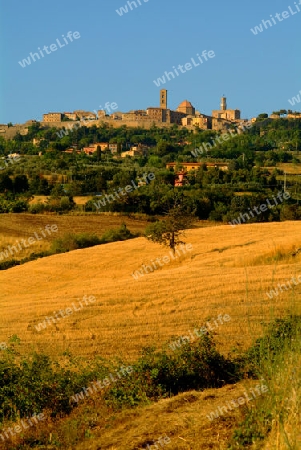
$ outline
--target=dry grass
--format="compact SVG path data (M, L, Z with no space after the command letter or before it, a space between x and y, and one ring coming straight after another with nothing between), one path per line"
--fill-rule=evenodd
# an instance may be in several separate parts
M193 251L136 281L130 274L141 266L161 256L168 255L169 251L142 238L100 246L46 258L0 272L1 291L0 296L1 319L0 342L6 341L10 335L17 334L21 339L21 352L25 354L34 349L61 359L63 351L70 350L72 354L90 357L100 355L111 358L117 355L129 360L136 358L143 346L154 344L158 347L172 336L187 335L188 331L221 314L229 314L232 320L215 330L218 347L226 352L235 346L248 347L255 337L263 333L263 324L276 317L283 316L290 310L300 314L301 284L271 300L265 292L301 273L301 256L291 257L292 250L301 246L300 222L244 225L235 227L222 226L189 230L185 240L193 245ZM70 450L140 450L166 434L172 442L164 447L169 450L225 450L244 409L238 408L211 423L206 415L236 398L247 388L246 382L200 392L192 391L147 407L143 407L114 414L107 410L101 399L88 399L59 424L49 424L49 432L54 432L61 427L67 440L70 434ZM123 218L113 216L109 218L100 216L59 216L1 215L1 229L18 237L29 234L48 223L57 223L61 233L69 231L91 231L95 226L103 230L120 225ZM94 295L97 301L40 332L35 330L35 325L54 312L69 307L73 302L77 302L85 295ZM274 445L278 442L280 433L276 422L266 450L286 448ZM80 424L84 423L90 436L76 446L74 439ZM126 219L127 225L134 231L146 224ZM296 424L293 413L286 426L287 434ZM277 376L274 381L275 389L284 384ZM297 400L292 398L292 408Z
M301 448L301 387L300 383L301 375L301 355L299 350L298 352L286 354L284 364L279 366L277 371L269 382L271 392L271 396L266 398L265 411L274 410L274 419L272 423L272 429L263 450L285 450L289 449L298 450Z
M31 204L46 203L49 197L44 195L34 195L32 199L31 199L29 203ZM93 196L74 196L73 198L74 202L78 205L83 205L93 198Z
M67 233L95 233L100 237L104 232L112 228L119 228L123 221L132 232L143 232L147 224L146 220L135 220L122 216L106 213L108 214L88 215L62 215L50 214L46 215L18 214L0 214L0 252L17 243L22 239L27 239L32 236L34 237L35 232L41 237L41 230L44 230L46 225L57 225L58 231L49 235L46 232L46 238L42 240L36 240L35 243L26 248L21 244L22 250L8 258L21 259L28 256L34 252L40 252L49 250L51 241Z
M79 233L83 232L101 234L111 228L118 228L123 221L133 232L143 232L147 224L146 220L138 220L115 214L111 214L107 213L94 215L58 215L54 213L52 214L0 214L0 238L27 238L40 228L44 228L48 224L57 224L59 230L56 234L60 236L66 233L71 232Z
M157 446L168 450L225 450L232 434L233 428L242 417L244 407L233 409L219 418L211 421L207 417L210 413L243 395L243 393L255 383L245 382L226 386L220 389L208 389L202 392L191 391L179 395L170 399L162 400L155 404L148 407L140 407L134 410L117 413L110 421L104 417L96 419L96 425L93 430L91 438L76 446L76 450L95 450L99 449L106 450L142 450L147 448L147 444L151 445L161 437L167 436L171 442L163 447ZM93 417L87 406L82 413L86 420ZM151 449L156 449L154 445Z
M299 164L289 163L280 163L276 165L278 169L282 170L288 174L301 174L301 166L299 162Z
M288 248L301 243L300 222L280 223L243 225L235 228L227 226L189 230L185 241L193 244L193 251L136 281L130 274L141 266L161 256L168 255L168 250L140 238L120 243L109 244L42 259L0 273L1 290L0 301L3 324L0 330L0 341L6 341L9 335L16 334L22 339L24 352L33 348L58 356L65 350L84 356L99 354L106 357L121 356L128 359L135 358L143 346L154 344L159 346L173 336L187 334L188 330L202 325L204 321L222 314L229 314L232 320L216 329L218 343L223 350L228 351L235 345L248 346L263 330L262 324L275 317L282 316L292 307L300 314L300 301L301 285L283 293L271 301L266 294L269 289L301 273L300 259L272 264L250 265L249 262L281 247ZM69 307L73 302L77 302L85 295L96 296L96 302L39 332L35 330L35 325L54 312ZM69 217L56 216L55 220L69 221Z
M236 384L225 386L219 389L208 389L202 392L192 391L186 392L174 397L162 400L149 406L140 406L135 408L113 412L105 404L101 397L93 397L85 400L85 402L72 411L68 418L58 419L55 423L49 418L43 424L43 428L38 430L43 437L48 436L52 442L60 442L59 448L67 450L144 450L148 448L155 449L154 443L161 437L167 437L171 441L165 446L158 445L157 448L169 450L225 450L235 428L242 419L246 406L227 408L227 402L236 401L239 397L243 397L245 392L250 393L250 389L260 383L247 380ZM210 420L211 413L217 412L218 408L226 407L229 411L214 420ZM54 450L58 448L58 445L41 446L37 445L33 448ZM28 429L27 435L35 436L36 429ZM255 402L250 401L247 407L253 407ZM7 426L13 426L10 422Z
M271 171L271 172L276 169L282 170L283 171L290 175L300 175L301 173L301 167L300 163L294 164L296 163L277 163L277 165L275 166L265 167L263 168Z

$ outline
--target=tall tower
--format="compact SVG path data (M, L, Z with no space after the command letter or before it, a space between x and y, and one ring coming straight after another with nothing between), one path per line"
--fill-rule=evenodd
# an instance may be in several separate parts
M167 109L167 91L166 89L162 89L161 91L160 89L160 108L165 109Z
M227 102L226 97L223 96L221 99L221 102L220 109L224 111L227 110Z

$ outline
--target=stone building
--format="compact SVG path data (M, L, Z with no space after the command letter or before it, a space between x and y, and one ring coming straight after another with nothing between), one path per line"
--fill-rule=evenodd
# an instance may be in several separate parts
M188 128L197 128L205 130L213 128L212 127L212 118L203 114L201 114L198 112L193 116L194 115L189 115L183 118L182 119L182 125Z
M189 101L185 100L178 106L177 111L183 113L187 115L191 115L194 116L195 114L195 109Z
M181 162L177 163L167 163L166 165L166 169L171 169L175 172L179 167L180 171L183 171L188 172L192 170L197 170L205 163L191 162ZM228 171L229 169L229 163L210 162L206 162L206 167L210 169L214 169L217 168L223 171Z
M128 121L137 120L144 120L148 119L147 112L144 110L134 110L127 113L123 113L121 116L121 119L124 120L130 120ZM115 117L117 116L115 115L114 115Z
M88 111L80 110L73 111L75 112L73 113L76 114L77 118L84 121L85 120L96 120L97 117L96 114Z
M160 107L151 107L147 108L146 112L149 120L153 122L167 123L172 124L176 124L181 125L182 118L186 117L187 113L178 109L175 111L168 109L167 98L167 90L163 89L160 92ZM193 109L192 105L188 102L187 102L191 107ZM180 106L184 104L184 101Z
M74 113L69 112L65 112L64 111L63 116L69 119L70 120L76 121L77 119L77 115Z
M61 113L49 113L47 114L43 114L43 122L58 122L62 121L63 114Z
M221 100L220 110L213 110L212 113L212 117L217 119L221 119L233 121L240 120L241 112L237 109L233 110L227 109L227 102L226 97L222 97Z

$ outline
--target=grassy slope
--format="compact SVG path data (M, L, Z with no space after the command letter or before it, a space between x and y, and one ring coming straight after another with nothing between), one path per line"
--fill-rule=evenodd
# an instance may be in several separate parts
M146 448L161 437L167 436L171 442L163 448L170 450L196 450L225 449L230 438L234 427L242 417L242 409L234 408L219 419L211 421L206 417L218 408L224 406L232 400L242 396L248 386L254 386L259 383L243 383L225 386L219 389L208 389L202 392L191 391L166 400L162 400L155 404L147 407L140 407L131 411L125 411L117 414L112 418L99 417L98 424L92 431L92 436L77 446L75 450L95 450L99 449L114 450L141 450ZM90 414L87 406L82 411L83 417L92 419L91 408L90 404Z
M39 252L49 250L51 241L67 233L95 233L100 237L104 232L112 228L119 228L123 221L132 232L143 232L147 224L146 220L136 220L129 218L111 214L87 215L59 215L53 214L45 215L39 214L35 215L29 214L0 214L0 252L6 249L9 244L11 246L22 239L27 239L33 236L35 232L41 237L41 230L45 230L45 225L57 225L58 232L49 234L46 231L46 238L42 240L38 240L27 248L22 247L22 251L13 256L16 259L21 259L28 256L34 252Z
M200 327L206 319L216 317L220 314L229 314L232 320L217 329L218 339L227 351L238 342L244 346L249 345L253 337L263 332L261 322L284 313L293 301L300 304L300 287L288 291L271 300L265 295L268 289L301 273L300 257L284 259L278 265L265 263L277 248L283 248L290 252L293 245L301 246L301 231L299 222L246 225L234 228L226 226L187 231L186 242L192 243L193 251L136 281L131 275L134 270L160 256L168 255L169 250L140 238L121 243L116 243L54 256L0 272L1 291L0 296L1 318L0 341L5 341L9 335L18 334L25 346L49 351L52 355L59 355L63 350L70 349L72 353L83 355L101 354L107 357L118 355L125 357L136 357L141 347L151 344L159 346L170 337L185 334L196 326ZM39 332L34 328L36 324L54 312L71 306L73 301L77 305L84 295L96 296L96 302Z
M130 273L156 258L168 254L168 250L141 238L121 243L114 243L39 260L0 273L1 292L0 297L1 319L0 342L6 341L8 336L16 333L22 340L22 350L25 354L31 347L60 357L63 350L69 349L74 354L88 356L99 354L108 357L120 355L129 359L135 358L143 346L151 344L159 346L170 337L185 334L195 326L201 326L206 319L216 317L220 314L229 314L232 320L216 329L219 346L226 352L238 343L245 347L250 344L254 336L262 333L262 323L283 314L291 307L300 314L301 286L296 286L294 290L285 291L272 301L266 295L267 290L301 273L301 257L291 257L292 248L301 246L300 222L244 225L239 227L222 226L187 231L186 242L192 243L194 251L135 282ZM215 422L210 422L205 416L229 400L237 398L245 388L245 383L199 393L187 393L151 406L106 417L96 416L90 400L73 413L74 424L81 417L94 424L91 437L78 446L78 450L88 449L133 450L145 448L148 441L167 435L173 442L165 447L172 450L192 449L224 449L241 413L239 409ZM55 310L66 308L86 294L95 296L97 302L38 333L33 326ZM289 255L276 264L272 262L274 254L278 252Z

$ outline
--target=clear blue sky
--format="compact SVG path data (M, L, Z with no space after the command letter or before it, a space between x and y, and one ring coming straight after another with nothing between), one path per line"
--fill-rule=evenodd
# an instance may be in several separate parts
M295 0L255 0L243 2L239 0L212 0L208 2L197 0L140 0L141 5L120 17L115 11L126 4L126 0L27 0L0 0L1 66L0 84L1 90L0 123L22 123L29 119L41 120L43 113L81 109L93 111L108 102L117 102L118 110L145 109L150 106L159 106L159 89L153 81L174 67L189 62L204 50L214 50L216 57L164 84L169 96L169 107L174 110L182 100L188 99L197 109L206 114L210 114L212 109L219 109L220 97L225 94L228 100L228 108L240 108L243 117L250 118L262 112L271 112L280 108L291 109L288 99L297 95L301 88L300 68L301 12L292 15L255 36L250 30L273 15L287 11L289 6L296 12ZM67 31L78 31L81 37L51 53L23 68L18 63L40 48L52 45L58 38L63 45Z

